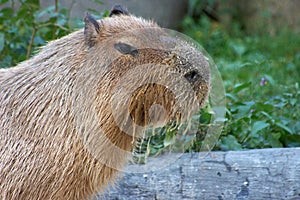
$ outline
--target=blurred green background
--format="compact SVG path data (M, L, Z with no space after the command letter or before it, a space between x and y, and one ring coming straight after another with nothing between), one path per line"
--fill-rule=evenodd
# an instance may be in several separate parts
M300 100L299 78L300 70L300 15L297 9L300 5L300 1L288 1L264 0L260 1L206 0L190 0L188 1L180 1L180 13L169 4L168 10L169 16L154 14L161 22L172 28L176 28L181 32L191 37L203 46L217 65L223 79L226 92L227 107L225 124L221 136L213 149L222 151L259 148L300 147ZM102 10L84 8L77 16L70 13L76 2L72 0L68 8L57 0L49 1L45 4L37 0L0 0L0 68L7 68L29 58L38 51L39 47L44 45L49 41L63 36L83 26L82 18L84 11L88 10L97 18L106 17L113 2L107 3L97 0L90 0L91 4L101 6ZM176 133L173 128L167 127L159 130L159 134L142 140L140 146L134 151L138 154L145 152L151 155L155 155L172 145L172 139ZM199 151L204 137L202 132L210 123L210 107L205 107L199 113L200 126L192 145L186 151ZM132 1L134 6L139 8L139 15L148 10L147 17L152 18L151 13L154 9L148 9L144 4ZM156 10L166 13L166 6ZM124 1L124 5L128 7L131 12L136 13L126 5L130 1ZM155 3L161 4L165 1L159 1Z

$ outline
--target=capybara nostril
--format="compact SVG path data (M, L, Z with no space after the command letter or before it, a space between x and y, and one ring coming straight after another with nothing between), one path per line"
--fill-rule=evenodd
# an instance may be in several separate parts
M197 70L192 70L188 72L184 75L184 76L186 80L192 84L194 84L200 77L200 76Z

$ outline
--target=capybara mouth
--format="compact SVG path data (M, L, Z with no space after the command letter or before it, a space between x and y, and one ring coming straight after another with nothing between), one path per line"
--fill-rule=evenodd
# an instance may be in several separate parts
M130 116L137 125L142 126L148 126L150 125L155 126L159 126L159 124L164 124L169 121L171 116L173 112L172 110L175 102L175 96L168 88L163 85L152 83L150 84L147 84L140 87L133 93L130 104L129 109Z
M117 76L119 78L111 80L110 85L112 93L112 102L111 107L113 115L118 124L123 127L127 127L127 133L134 131L133 126L143 128L164 126L169 122L175 120L181 122L191 117L192 113L197 111L201 105L205 102L209 88L209 77L203 77L207 80L203 80L202 72L197 59L192 57L190 52L188 59L168 51L148 48L143 49L139 49L127 44L121 43L117 43L117 50L123 54L113 61L109 67L108 77Z

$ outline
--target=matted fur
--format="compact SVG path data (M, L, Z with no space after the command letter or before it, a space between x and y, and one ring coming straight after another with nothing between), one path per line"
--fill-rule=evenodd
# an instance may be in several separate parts
M0 199L31 199L85 199L90 198L115 180L117 169L121 168L127 162L126 153L132 148L133 136L139 137L142 133L138 130L134 136L124 133L115 120L110 105L111 98L121 98L112 92L120 77L132 67L146 63L161 64L165 66L180 65L177 61L185 59L185 53L181 53L181 58L169 52L148 50L146 49L139 51L139 56L123 55L113 48L113 42L119 39L113 37L123 32L148 28L159 28L155 23L130 15L120 15L99 20L100 32L94 32L93 27L86 26L90 34L88 39L82 29L60 39L50 42L34 57L10 69L0 69ZM153 103L159 103L166 107L169 118L176 115L180 109L170 110L174 104L174 96L162 86L150 84L141 88L133 94L127 116L132 118L138 125L147 126L148 118L148 110ZM197 101L202 105L207 96L209 88L209 74L207 61L201 57L200 62L204 65L200 82L194 83L194 87L199 88ZM101 161L86 149L85 142L95 138L97 136L97 155L105 157ZM112 145L124 150L125 154L117 154L110 150ZM136 41L135 45L139 48L144 43ZM94 47L87 45L87 39L94 41L90 43ZM108 42L104 43L108 38L112 38ZM179 71L184 75L187 71ZM124 117L124 113L120 113L121 118ZM111 49L104 45L111 45ZM155 42L149 39L148 43ZM106 166L104 162L111 163ZM123 118L125 123L128 118ZM193 47L185 47L191 50ZM192 98L191 102L197 100Z

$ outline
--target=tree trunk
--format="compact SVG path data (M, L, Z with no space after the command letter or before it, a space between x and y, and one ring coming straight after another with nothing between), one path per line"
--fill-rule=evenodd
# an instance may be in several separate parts
M155 158L151 158L146 165L136 165L128 164L125 175L116 184L116 186L99 199L141 199L182 200L195 199L199 200L203 199L212 200L242 200L246 199L255 200L269 199L272 200L281 199L300 200L300 148L290 148L288 149L269 149L242 151L198 153L188 154L168 154ZM175 158L180 156L176 161L168 165L164 166L171 158ZM151 172L146 170L154 166L158 169Z

